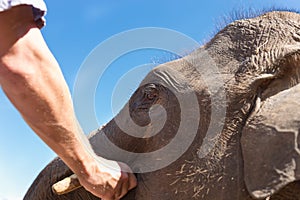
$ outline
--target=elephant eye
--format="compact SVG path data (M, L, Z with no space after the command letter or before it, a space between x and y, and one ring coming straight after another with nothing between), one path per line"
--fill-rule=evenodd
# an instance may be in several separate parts
M147 98L150 100L152 100L157 97L157 94L147 94Z
M159 95L159 92L155 84L148 84L150 85L146 85L144 89L143 88L144 98L146 98L148 100L156 100Z

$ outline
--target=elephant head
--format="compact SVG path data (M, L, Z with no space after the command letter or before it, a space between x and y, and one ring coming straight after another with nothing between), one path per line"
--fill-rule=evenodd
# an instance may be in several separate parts
M96 153L104 157L128 163L136 173L139 186L122 199L130 200L167 199L264 199L299 199L300 185L300 154L298 132L300 128L300 83L300 15L292 12L274 11L249 19L238 20L226 26L209 42L185 57L160 65L149 73L118 115L106 125L90 134L89 139ZM97 199L82 188L60 197L52 193L51 185L72 173L58 157L48 165L40 174L27 192L25 199Z

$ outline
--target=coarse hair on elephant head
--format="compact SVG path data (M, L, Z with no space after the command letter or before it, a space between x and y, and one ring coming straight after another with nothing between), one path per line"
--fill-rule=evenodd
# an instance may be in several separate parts
M300 15L294 12L272 11L254 18L237 20L229 24L223 29L209 42L185 57L160 65L152 70L145 78L140 86L117 116L106 125L90 134L90 141L96 153L104 157L128 163L137 174L138 186L122 199L128 200L169 199L207 199L230 200L270 199L299 200L300 184L300 154L298 132L300 128L300 78ZM57 196L51 192L51 184L71 174L61 160L56 159L43 170L26 194L25 199L97 199L82 188L65 195ZM167 149L166 153L160 149Z

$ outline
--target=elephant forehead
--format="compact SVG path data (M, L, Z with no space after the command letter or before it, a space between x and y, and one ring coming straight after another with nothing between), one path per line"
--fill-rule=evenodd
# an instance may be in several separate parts
M269 12L261 16L262 18L266 18L271 19L275 17L277 18L281 18L286 20L293 21L297 23L299 23L300 17L300 15L298 13L285 11L271 11L273 12Z
M142 80L141 86L151 83L153 83L161 85L167 88L173 92L176 93L188 93L192 91L193 91L190 86L189 83L188 79L177 69L179 63L178 61L174 63L169 63L161 65L154 69L147 75L143 81Z

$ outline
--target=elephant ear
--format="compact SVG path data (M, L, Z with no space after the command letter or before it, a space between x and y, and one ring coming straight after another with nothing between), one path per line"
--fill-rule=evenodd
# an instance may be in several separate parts
M244 162L244 179L249 193L255 198L264 198L273 194L288 184L300 179L300 138L299 134L300 128L300 85L296 85L296 86L278 93L262 102L259 110L249 118L243 130L241 143Z
M251 114L243 128L241 142L244 164L244 180L247 188L252 197L259 199L268 197L294 181L300 180L300 89L300 74L300 66L299 45L290 45L285 57L279 59L279 64L281 69L285 69L279 78L274 79L263 92L261 95L261 102L257 103L257 109Z

